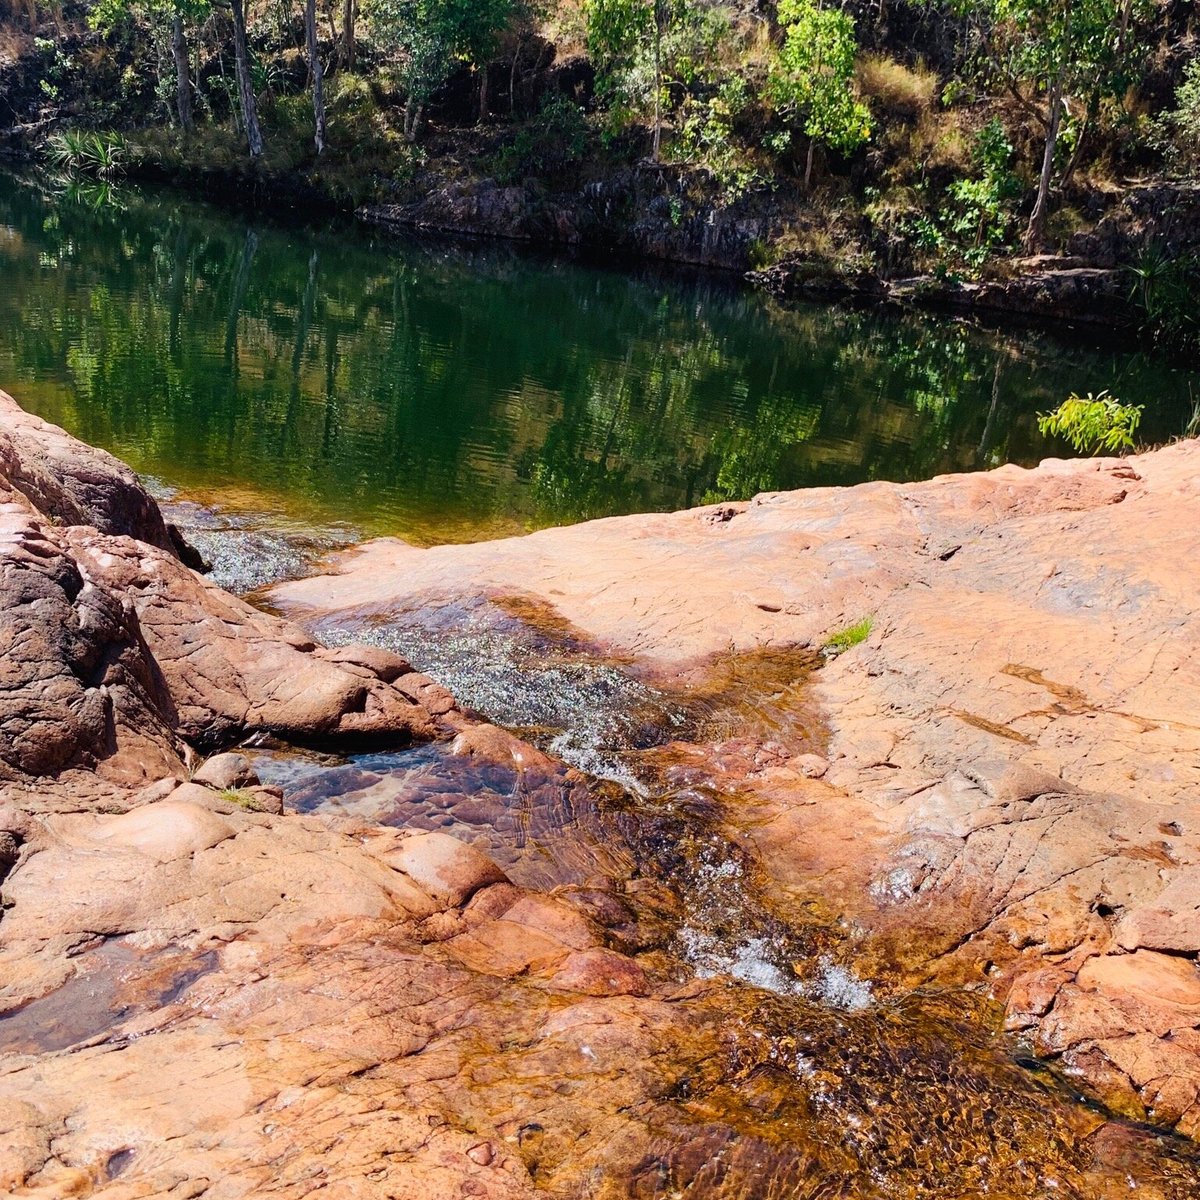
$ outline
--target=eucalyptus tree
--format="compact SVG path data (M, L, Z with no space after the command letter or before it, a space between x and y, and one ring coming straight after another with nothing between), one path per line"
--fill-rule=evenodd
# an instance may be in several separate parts
M305 0L305 23L306 45L312 89L314 117L314 143L318 156L324 151L326 142L326 117L323 87L323 67L320 59L316 25L316 0Z
M611 97L622 89L630 91L629 80L635 76L639 59L648 57L652 65L651 97L653 126L652 143L652 160L657 162L660 158L662 131L662 96L664 80L663 45L677 7L671 0L585 0L585 13L589 53L599 67L601 90Z
M257 114L257 107L250 65L245 15L244 0L230 0L233 20L236 77L237 81L240 107L250 158L254 160L262 156L264 146Z
M817 0L781 0L777 15L785 35L768 82L768 94L784 114L801 123L808 140L804 185L810 189L815 149L819 143L848 153L868 141L872 130L869 109L855 96L854 73L857 50L854 18L838 8L823 8Z
M447 81L457 62L483 66L518 9L520 0L372 0L368 16L379 39L399 54L400 80L406 94L404 134L409 141L417 140L426 107L436 90Z
M1044 131L1036 197L1025 237L1026 251L1035 252L1044 244L1051 192L1062 145L1065 118L1071 121L1074 149L1059 178L1068 181L1079 163L1084 140L1103 100L1121 97L1135 79L1138 60L1146 53L1141 38L1154 9L1154 0L956 0L956 7L971 18L987 67Z
M194 126L190 57L185 26L201 24L211 12L211 0L101 0L90 9L89 24L106 34L126 22L138 20L145 22L160 47L168 40L174 72L175 111L181 128L190 133Z

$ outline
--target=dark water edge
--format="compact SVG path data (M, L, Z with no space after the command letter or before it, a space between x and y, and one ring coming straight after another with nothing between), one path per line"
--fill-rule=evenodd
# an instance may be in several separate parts
M980 328L962 320L818 304L782 307L724 275L568 260L512 247L397 238L345 222L252 221L163 190L71 191L38 176L0 176L0 384L40 414L196 500L346 539L392 533L422 543L476 539L618 513L671 509L768 490L925 477L1013 462L1031 465L1056 448L1038 435L1035 417L1073 391L1111 391L1146 408L1143 437L1158 442L1181 432L1191 411L1191 376L1123 346Z

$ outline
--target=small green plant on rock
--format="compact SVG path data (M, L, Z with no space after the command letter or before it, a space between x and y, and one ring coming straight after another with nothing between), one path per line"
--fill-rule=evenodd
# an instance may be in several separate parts
M1045 436L1063 437L1080 453L1116 452L1133 448L1144 407L1124 404L1103 390L1097 397L1089 393L1085 398L1074 394L1052 412L1038 415L1038 429Z
M230 788L219 791L220 799L245 811L252 812L264 812L268 811L266 807L258 797L248 790L237 788Z
M858 622L832 634L822 645L822 652L828 658L834 657L865 641L869 636L873 628L873 619L870 615Z

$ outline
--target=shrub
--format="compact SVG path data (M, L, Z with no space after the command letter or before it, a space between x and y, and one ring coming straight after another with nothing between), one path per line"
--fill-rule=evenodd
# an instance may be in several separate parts
M1000 120L993 118L977 132L972 154L974 170L971 176L954 180L947 189L934 216L924 213L908 219L907 233L919 247L936 254L942 271L963 267L969 273L977 273L992 254L1009 243L1014 227L1014 206L1021 193L1021 184L1010 168L1014 149Z
M494 164L494 173L501 182L510 183L531 176L554 176L580 160L586 148L588 131L585 115L580 107L562 93L555 93L544 101L535 121L519 131L515 138L497 153Z
M678 135L671 148L673 157L678 160L706 167L720 189L722 202L730 205L765 182L744 148L740 147L734 134L734 124L750 105L750 92L744 76L734 75L724 81L708 97L689 97L681 109ZM790 135L786 131L773 135L777 144L782 137L784 149L790 144Z
M46 153L53 165L64 170L85 172L109 180L124 170L128 147L124 138L120 133L65 130L47 139Z
M1073 394L1051 413L1038 415L1038 428L1043 435L1064 437L1079 453L1096 453L1103 449L1111 452L1134 448L1134 439L1143 411L1143 406L1125 405L1105 391L1096 396L1083 397Z
M1135 279L1130 298L1141 313L1141 333L1160 348L1194 353L1200 348L1200 316L1197 312L1196 297L1200 284L1200 259L1194 254L1176 254L1155 243L1144 248L1130 270Z
M1155 122L1152 137L1174 169L1184 172L1200 167L1200 58L1196 58L1185 68L1184 77L1175 95L1176 108L1165 113Z

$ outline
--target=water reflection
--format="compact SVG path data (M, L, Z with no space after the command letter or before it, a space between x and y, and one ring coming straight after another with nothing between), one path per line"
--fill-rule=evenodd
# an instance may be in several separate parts
M323 526L341 523L365 533L391 532L426 541L461 539L618 512L670 508L777 488L917 477L1011 461L1032 462L1044 452L1033 417L1074 390L1111 391L1149 406L1144 428L1148 440L1178 432L1186 410L1186 378L1136 356L978 331L951 321L814 307L785 312L722 281L622 274L563 262L537 262L503 249L466 250L385 240L349 227L332 232L258 224L179 199L122 187L118 204L94 205L10 175L0 178L0 383L36 410L178 488Z

